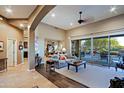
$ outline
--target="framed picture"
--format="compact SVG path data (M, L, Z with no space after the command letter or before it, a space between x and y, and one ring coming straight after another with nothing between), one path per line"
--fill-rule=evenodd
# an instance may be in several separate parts
M4 50L4 42L2 41L0 41L0 52Z
M24 42L24 48L28 48L28 42Z

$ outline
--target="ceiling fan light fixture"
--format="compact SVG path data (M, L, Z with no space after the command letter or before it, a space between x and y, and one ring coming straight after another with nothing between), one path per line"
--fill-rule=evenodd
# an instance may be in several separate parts
M82 11L80 11L79 14L82 14Z
M79 22L78 23L80 24L86 21L81 19L77 21Z
M82 11L79 12L80 18L78 21L79 24L81 24L86 21L82 19L81 18Z

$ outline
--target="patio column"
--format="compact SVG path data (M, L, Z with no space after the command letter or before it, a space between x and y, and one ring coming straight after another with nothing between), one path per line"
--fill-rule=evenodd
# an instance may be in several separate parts
M28 43L28 58L29 70L35 70L35 31L33 31L29 30L29 34Z

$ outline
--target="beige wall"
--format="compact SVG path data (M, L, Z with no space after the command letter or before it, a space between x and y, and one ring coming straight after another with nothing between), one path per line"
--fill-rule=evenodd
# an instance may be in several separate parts
M44 52L45 46L44 47L45 43L45 39L55 40L59 40L62 41L63 47L65 47L65 31L60 29L58 29L52 26L50 26L46 24L40 23L37 27L35 31L35 35L38 39L38 43L39 47L38 48L39 52L38 53L43 57L44 56Z
M124 15L120 15L118 16L107 19L97 22L93 23L77 28L70 30L66 32L66 47L68 51L68 54L70 54L70 47L71 49L70 41L73 39L78 39L85 38L93 36L102 35L115 33L111 31L113 31L118 32L115 30L119 29L123 29L124 27ZM122 33L124 33L124 30L122 30Z
M8 57L7 56L7 39L13 39L17 40L17 47L19 45L19 41L23 41L23 32L16 29L6 24L7 23L0 22L0 41L4 41L4 51L2 52L0 52L0 58ZM17 55L17 63L20 63L21 61L21 55L19 50L18 50ZM16 48L18 49L18 47Z

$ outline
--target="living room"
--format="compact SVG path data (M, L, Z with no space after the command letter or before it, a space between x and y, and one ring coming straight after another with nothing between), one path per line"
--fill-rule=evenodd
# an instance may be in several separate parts
M123 76L123 51L124 47L123 43L124 23L124 5L55 5L51 6L47 5L44 6L40 5L35 6L31 5L32 6L11 6L12 10L8 9L7 11L11 12L15 10L16 11L15 15L7 15L7 13L1 13L8 17L12 17L10 19L0 15L0 33L1 31L0 39L5 42L0 42L1 47L0 48L0 58L5 57L4 60L7 60L7 53L10 53L10 57L8 60L12 58L16 60L11 62L14 64L10 64L10 61L7 63L11 66L7 66L6 72L0 73L1 77L0 78L1 82L0 86L3 87L50 87L71 88L75 87L80 88L85 88L89 87L94 88L122 87L124 86L112 86L110 80L121 80ZM16 57L12 57L12 53L8 52L7 46L8 42L8 37L14 41L10 44L15 44L15 48L14 47L9 49L11 52L16 53ZM28 52L27 57L25 62L23 52ZM4 10L4 6L1 6L0 9L5 12ZM29 16L29 18L25 17L24 14ZM22 9L28 9L25 11L21 11ZM17 13L20 9L21 14ZM25 18L20 19L19 16L23 17ZM24 32L27 32L27 35L25 36ZM15 49L15 52L11 51L13 49ZM22 84L17 85L21 82ZM23 79L23 84L21 81ZM10 84L13 82L15 84ZM30 9L30 13L28 12ZM27 42L26 44L23 42Z
M60 66L59 67L57 66L55 70L57 72L63 75L81 83L89 87L102 87L102 88L111 86L110 85L110 79L114 78L115 77L123 77L123 73L121 69L117 68L118 69L116 72L116 63L123 63L123 42L118 40L123 40L123 26L124 18L123 11L120 10L122 9L123 10L123 6L113 6L109 5L103 6L94 6L90 5L84 6L64 6L58 5L47 14L42 21L41 21L43 25L42 26L38 24L38 28L36 30L38 33L36 37L38 38L42 38L42 36L45 36L43 32L40 28L44 25L44 26L48 29L45 29L47 35L44 40L38 40L39 44L40 45L42 41L43 42L44 48L40 46L39 47L37 45L37 50L39 50L43 51L42 54L43 61L49 60L44 58L46 46L45 43L45 39L51 40L52 41L57 40L62 41L64 42L60 44L61 46L60 48L58 44L58 49L54 50L54 48L52 48L54 52L48 56L46 57L51 59L51 57L55 55L53 54L61 55L63 56L63 49L64 47L66 53L64 53L67 59L73 56L77 58L75 59L86 61L87 67L86 65L86 70L82 65L75 69L75 67L70 67L71 70L66 70L68 69L67 64L61 60L56 64ZM112 41L116 40L120 45L121 47L115 50L118 46L117 47L117 43L114 45L112 45ZM80 11L82 12L81 18L85 22L81 24L77 22L80 18ZM54 31L57 33L50 33L50 31ZM51 60L59 60L55 58L54 58ZM120 57L119 56L120 53L122 53ZM41 52L36 52L40 54ZM99 77L96 76L99 75ZM54 43L53 46L54 47Z
M1 93L11 93L9 92L18 93L52 93L75 93L79 92L94 93L122 93L124 86L124 0L0 0L0 87Z

